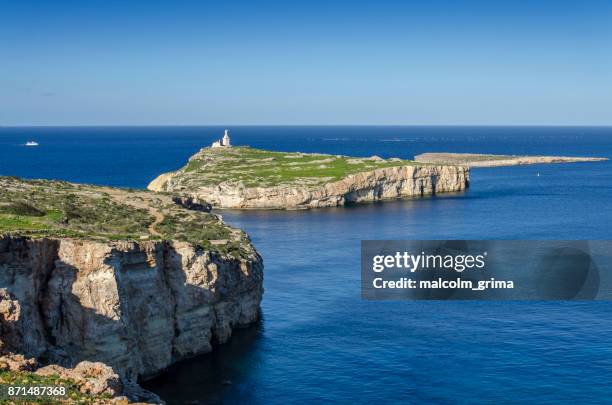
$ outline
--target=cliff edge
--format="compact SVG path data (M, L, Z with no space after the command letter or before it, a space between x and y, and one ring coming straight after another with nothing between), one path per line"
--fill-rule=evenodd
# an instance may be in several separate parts
M215 215L202 211L187 210L169 197L149 192L80 185L72 183L0 177L0 349L5 352L18 353L44 364L72 367L84 360L103 363L111 367L128 386L140 378L154 375L178 360L211 351L213 342L224 343L235 328L257 321L263 292L263 261L244 232L227 226Z
M257 209L301 209L338 206L353 203L408 197L419 197L438 193L462 191L469 185L469 168L455 166L419 164L411 161L396 159L384 159L374 156L370 158L357 158L335 155L273 152L245 147L218 148L204 148L190 158L186 166L174 172L161 174L149 184L148 190L187 195L205 200L218 208Z

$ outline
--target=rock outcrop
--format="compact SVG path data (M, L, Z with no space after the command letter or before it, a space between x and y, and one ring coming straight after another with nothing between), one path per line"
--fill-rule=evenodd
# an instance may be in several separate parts
M262 259L252 247L247 255L235 256L202 249L186 242L147 241L137 242L128 241L106 242L67 238L33 238L11 235L0 235L0 334L6 350L38 359L43 363L71 367L84 360L106 363L127 382L157 373L180 359L210 351L213 342L224 342L231 336L233 328L249 324L257 319L262 295Z
M196 198L184 196L174 196L172 199L175 203L186 209L190 210L206 212L211 212L213 206L206 201L204 201Z
M0 355L0 370L4 371L15 372L30 372L36 370L37 363L35 359L31 358L27 358L21 354L17 354L8 352Z
M65 395L58 397L52 403L92 403L102 405L152 404L163 404L164 402L155 394L142 388L136 383L124 380L110 367L103 363L97 362L82 361L72 368L67 368L53 364L42 367L34 358L27 358L22 355L9 352L0 352L0 371L3 372L0 381L5 384L21 385L25 384L63 387L66 391ZM48 398L42 397L32 403L45 403Z
M316 186L282 185L267 187L248 187L239 182L229 182L185 188L179 172L174 176L170 174L163 174L147 187L154 191L164 191L180 193L203 199L220 208L251 209L301 209L340 206L350 203L369 202L395 198L418 197L440 193L463 191L469 184L469 169L458 166L407 165L403 166L388 167L351 174L339 180Z
M89 394L95 396L107 394L112 397L120 396L124 391L124 387L118 374L116 374L112 368L100 362L96 362L82 361L73 368L66 368L56 365L50 365L39 368L35 373L41 376L58 376L63 379L68 379L76 382L79 388L80 392Z

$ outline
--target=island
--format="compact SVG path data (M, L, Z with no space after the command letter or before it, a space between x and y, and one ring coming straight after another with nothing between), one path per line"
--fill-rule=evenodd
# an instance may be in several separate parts
M245 232L227 225L205 205L188 198L175 198L142 190L121 189L43 180L24 180L13 177L0 177L0 379L1 383L62 384L74 388L76 397L71 400L92 403L99 399L125 398L134 401L159 402L159 398L139 387L137 381L160 372L179 360L212 350L213 342L223 343L229 339L234 328L250 324L258 319L263 291L263 261Z
M470 167L491 167L539 164L566 163L579 162L592 162L609 160L607 158L597 157L575 157L553 156L528 156L506 155L484 154L462 153L425 153L415 156L415 162L433 164L443 164L460 165Z
M221 140L191 156L186 165L177 171L160 175L147 186L149 190L186 196L207 201L217 208L250 209L302 209L339 206L347 204L396 198L417 197L465 190L469 184L469 168L457 165L425 164L395 158L385 159L375 156L362 158L328 154L270 151L241 146L224 145Z

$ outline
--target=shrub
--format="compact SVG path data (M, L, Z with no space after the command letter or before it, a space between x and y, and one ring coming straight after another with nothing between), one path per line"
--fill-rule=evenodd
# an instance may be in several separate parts
M0 205L0 213L10 214L22 216L29 216L40 217L45 215L45 212L38 209L32 205L22 201L18 201L2 205Z

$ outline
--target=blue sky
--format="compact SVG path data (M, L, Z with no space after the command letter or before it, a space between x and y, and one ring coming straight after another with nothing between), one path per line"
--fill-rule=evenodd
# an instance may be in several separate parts
M612 125L612 1L370 1L268 1L264 2L216 1L8 1L0 0L0 125L58 125L341 124L520 125Z

